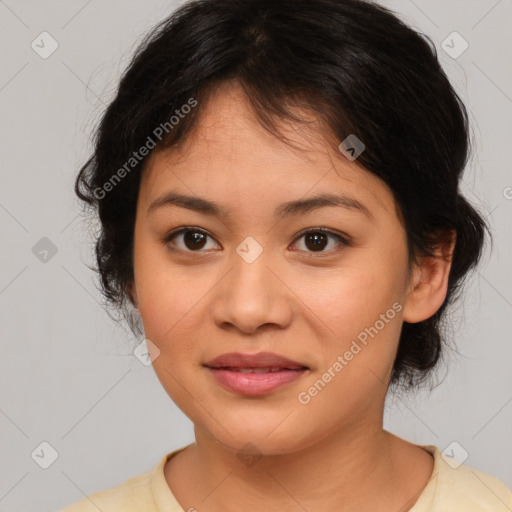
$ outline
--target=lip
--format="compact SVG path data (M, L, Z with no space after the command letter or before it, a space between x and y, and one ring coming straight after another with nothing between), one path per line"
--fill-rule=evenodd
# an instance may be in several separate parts
M298 379L310 369L303 364L271 352L263 352L256 354L228 353L217 357L204 365L218 382L225 388L236 393L247 396L259 396L267 394ZM273 371L261 372L265 368L273 369ZM260 372L250 372L251 369L260 370Z
M307 368L306 365L277 354L269 352L262 352L255 354L234 353L229 353L223 354L206 363L205 366L212 368L224 368L228 367L245 369L250 368L281 367L284 368Z

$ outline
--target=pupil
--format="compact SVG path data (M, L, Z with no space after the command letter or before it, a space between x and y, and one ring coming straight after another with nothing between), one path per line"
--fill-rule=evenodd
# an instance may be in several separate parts
M190 249L194 249L203 248L205 239L206 238L204 234L198 232L187 231L184 236L186 247Z
M326 235L321 233L317 233L315 234L311 234L306 237L306 246L310 249L321 249L325 248L326 244ZM310 240L313 244L309 244Z

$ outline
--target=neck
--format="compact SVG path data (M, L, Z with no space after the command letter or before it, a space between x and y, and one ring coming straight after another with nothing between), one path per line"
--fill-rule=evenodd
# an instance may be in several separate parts
M314 444L290 453L275 455L260 455L251 460L241 461L237 452L216 441L199 428L195 430L196 442L183 452L188 452L184 458L180 473L168 478L168 482L185 510L224 511L245 509L253 511L292 510L301 509L323 511L339 509L341 503L346 511L363 509L404 511L409 509L430 477L432 464L427 469L425 458L419 465L418 452L411 466L411 455L414 450L421 450L379 428L362 425L348 432L340 430L332 433ZM404 466L404 457L409 460L408 468Z

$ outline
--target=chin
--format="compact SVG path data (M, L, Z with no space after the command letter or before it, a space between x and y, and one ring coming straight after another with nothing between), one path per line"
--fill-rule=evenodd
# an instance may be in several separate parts
M248 421L244 426L240 421L236 424L225 423L224 426L228 432L218 425L209 424L208 435L221 445L240 456L247 454L257 456L270 456L290 454L313 445L318 438L318 433L301 431L293 425L278 426L283 419L282 417L276 422L273 418L266 422L261 423L261 418L259 425L252 424Z

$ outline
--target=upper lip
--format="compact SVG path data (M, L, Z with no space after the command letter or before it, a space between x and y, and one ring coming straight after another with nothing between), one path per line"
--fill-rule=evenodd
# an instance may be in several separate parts
M240 368L264 368L268 367L297 368L308 368L301 363L271 352L261 352L257 354L229 353L223 354L205 363L205 366L212 368L223 368L227 367Z

